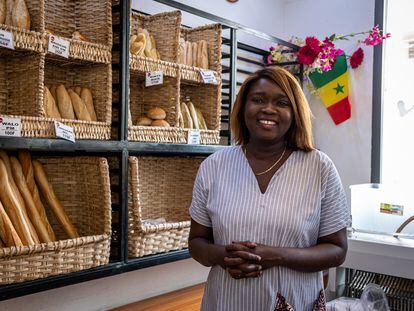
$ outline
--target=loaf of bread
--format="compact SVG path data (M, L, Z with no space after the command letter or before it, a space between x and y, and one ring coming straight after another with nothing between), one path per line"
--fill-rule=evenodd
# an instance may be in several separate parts
M196 108L197 115L199 123L199 128L205 130L207 130L208 129L203 115L201 111L201 110Z
M192 66L193 61L192 56L193 55L192 50L192 46L191 42L187 41L186 44L186 65L191 66Z
M14 0L5 0L6 2L6 11L5 24L9 26L13 26L12 17L13 14Z
M91 120L91 118L84 102L72 89L69 89L68 92L76 116L78 120L92 121Z
M30 191L24 176L22 168L17 158L13 157L10 157L11 166L14 180L25 202L26 210L39 238L40 242L46 243L53 241L49 236L46 226L41 217L37 209Z
M14 2L12 12L12 22L13 26L26 30L30 30L30 14L24 0L14 0Z
M180 37L179 44L179 48L178 63L182 64L186 64L186 43L184 39L185 38Z
M22 246L23 244L20 238L4 208L0 200L0 238L3 243L2 247L17 246Z
M158 119L159 120L153 120L151 124L151 126L166 127L170 127L170 125L167 121Z
M202 39L199 43L199 44L201 47L199 50L201 54L199 56L199 67L203 68L204 69L208 69L209 67L208 52L208 48L207 41L203 40Z
M197 56L198 44L199 43L195 42L190 43L192 44L192 63L191 65L196 67L197 65L198 67L197 60Z
M73 89L78 96L81 96L81 92L82 88L79 86L75 86Z
M0 24L4 24L6 19L7 11L6 0L0 0Z
M187 106L183 101L180 106L183 119L184 128L188 128L190 129L194 128L193 126L193 122L191 117L190 112Z
M32 236L32 233L29 224L28 219L24 212L24 207L20 203L15 191L12 187L9 180L7 170L3 160L0 160L0 199L9 217L21 240L24 245L33 245L36 243Z
M62 118L67 119L75 119L75 116L71 100L69 95L64 85L62 84L58 86L57 85L56 91L57 101L60 114Z
M46 116L48 117L60 119L61 117L56 103L48 87L46 86L44 86L44 108Z
M49 89L50 92L55 101L55 102L57 106L57 102L56 87L57 89L56 85L52 85Z
M184 128L184 123L183 116L181 111L179 111L178 114L178 127L180 128Z
M82 88L80 92L80 96L83 101L85 104L88 112L92 121L97 121L97 117L96 112L94 106L93 100L93 96L91 90L88 88Z
M162 120L166 118L166 113L163 109L158 107L154 107L154 108L149 109L147 113L148 118L152 119L153 120Z
M193 124L193 128L196 129L200 129L199 127L199 123L197 115L197 113L193 104L190 100L187 104L190 114Z
M49 182L46 174L41 163L36 160L32 161L34 172L36 182L40 189L42 194L59 222L62 226L64 230L70 238L75 238L79 237L76 229L71 222L60 202L55 194L52 186Z
M142 117L139 119L137 124L140 126L150 126L152 122L152 119L151 119L147 117Z
M31 157L29 152L25 150L20 150L18 153L18 158L22 167L23 173L34 202L37 210L42 220L46 227L49 236L52 241L56 241L56 237L54 232L47 217L45 209L41 201L39 191L35 182L34 174Z

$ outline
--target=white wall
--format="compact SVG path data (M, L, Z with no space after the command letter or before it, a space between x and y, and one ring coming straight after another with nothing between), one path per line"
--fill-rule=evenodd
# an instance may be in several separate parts
M327 111L320 100L314 96L307 94L314 117L314 130L316 146L330 156L334 162L339 172L350 201L349 185L360 183L370 182L371 152L372 87L373 75L373 48L363 47L365 54L365 60L357 70L350 69L350 100L352 107L351 119L335 127ZM349 0L345 1L337 0L298 0L287 2L285 6L284 31L285 40L293 35L303 38L307 36L315 36L322 40L333 33L342 34L355 33L368 30L374 26L375 0ZM350 42L344 41L337 43L349 56L356 48L355 40L351 38Z
M374 0L301 0L284 2L275 0L260 0L260 8L257 1L241 1L232 5L223 0L198 1L194 0L182 1L182 2L273 35L287 39L292 35L303 37L313 35L321 38L334 32L339 33L356 32L369 29L374 24ZM2 302L0 302L0 310L16 311L35 310L43 311L52 310L103 310L202 282L206 279L208 269L189 259L182 261L70 286ZM346 189L350 184L368 182L370 178L371 118L372 105L372 51L365 48L366 56L362 68L351 72L351 100L353 104L352 119L336 127L320 101L308 95L315 117L314 126L317 146L331 157L337 166ZM133 0L133 6L152 13L160 12L163 7L149 0ZM191 26L197 25L201 21L184 16L184 22ZM346 51L354 47L344 46Z

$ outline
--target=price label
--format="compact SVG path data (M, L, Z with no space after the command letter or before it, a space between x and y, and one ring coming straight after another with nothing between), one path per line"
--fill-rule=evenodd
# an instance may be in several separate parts
M70 43L69 41L59 37L50 34L49 38L48 47L48 51L51 53L67 58L69 57L69 53Z
M60 123L62 122L55 121L55 131L56 137L60 138L73 142L75 142L75 137L73 128L64 124Z
M200 73L201 75L204 82L204 83L211 84L217 84L217 80L215 76L213 71L209 70L202 70L201 68Z
M0 136L15 137L21 137L21 119L19 118L14 118L0 117Z
M156 85L163 84L163 71L151 71L153 72L148 72L146 73L146 77L145 86L147 87Z
M3 47L11 49L14 49L14 45L13 36L11 32L0 30L0 46Z
M201 144L200 143L200 132L198 131L190 130L188 133L188 144L197 145Z

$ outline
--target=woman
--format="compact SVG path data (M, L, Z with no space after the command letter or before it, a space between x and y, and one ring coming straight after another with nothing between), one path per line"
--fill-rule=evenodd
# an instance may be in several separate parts
M203 265L212 267L207 281L201 310L247 311L280 310L323 310L325 305L321 271L339 265L344 261L347 249L346 227L349 223L349 215L344 191L337 172L331 160L323 153L314 149L311 130L311 111L299 84L290 72L278 67L260 70L248 78L241 87L232 112L231 127L237 145L211 155L201 164L195 183L190 213L192 219L189 241L190 255Z

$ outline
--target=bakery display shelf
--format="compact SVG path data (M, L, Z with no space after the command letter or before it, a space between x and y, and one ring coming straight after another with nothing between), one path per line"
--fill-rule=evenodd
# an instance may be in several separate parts
M65 275L60 275L32 281L0 287L0 301L14 298L35 293L66 286L111 276L144 268L190 258L187 248L184 250L172 251L168 253L144 257L126 261L126 262L115 261L103 266L73 273Z

